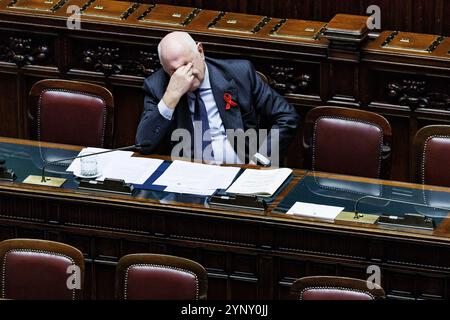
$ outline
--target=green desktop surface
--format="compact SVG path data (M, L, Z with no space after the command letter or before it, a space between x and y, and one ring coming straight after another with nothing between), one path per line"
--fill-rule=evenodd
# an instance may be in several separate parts
M370 214L402 216L407 213L419 214L433 218L436 226L446 218L450 209L450 192L396 186L388 184L351 180L338 176L330 178L309 173L301 179L273 210L274 213L286 213L296 201L344 207L344 211ZM57 148L52 148L34 145L0 142L0 158L5 159L8 168L14 170L17 177L14 183L21 183L30 175L41 175L44 163L76 156L80 151ZM138 199L149 199L156 200L161 203L171 203L176 202L208 206L207 197L187 194L173 193L155 190L141 189L137 187L131 196ZM72 161L68 160L66 162L50 165L46 169L46 176L59 177L67 179L61 188L76 190L81 180L66 170ZM162 167L166 166L171 162L165 161Z
M35 175L40 176L42 173L42 168L45 163L71 157L76 157L80 151L31 145L0 142L0 158L5 159L8 169L12 169L17 177L13 183L21 183L30 175ZM140 189L136 188L131 197L157 200L162 203L169 202L179 202L193 204L206 204L207 197L187 194L171 193L162 191L148 190ZM65 171L73 160L69 160L64 162L50 165L46 168L45 173L46 177L58 177L67 179L61 187L63 189L77 189L80 183L80 179L75 176L70 172ZM88 191L92 193L97 191ZM167 160L165 164L167 167Z
M447 192L395 186L387 184L363 182L337 178L319 177L313 173L309 173L302 178L284 198L274 210L275 213L286 213L296 201L334 206L345 207L344 211L351 212L356 212L364 214L387 215L403 217L406 214L420 214L434 219L436 226L449 215L450 207L450 193Z

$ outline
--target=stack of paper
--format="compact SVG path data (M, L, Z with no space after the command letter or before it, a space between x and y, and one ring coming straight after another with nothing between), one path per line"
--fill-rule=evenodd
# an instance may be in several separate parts
M156 170L163 161L164 160L147 158L131 157L134 153L131 151L115 151L111 152L92 156L97 158L97 165L101 175L95 180L102 181L106 178L123 180L127 183L138 184L143 184ZM74 160L66 171L73 172L76 176L80 171L80 158ZM106 151L109 149L93 148L89 147L82 150L80 154L85 152L92 153Z
M295 215L309 217L334 221L338 214L344 210L344 207L338 207L325 205L321 205L312 203L296 202L289 210L286 214Z
M112 159L108 163L104 168L100 177L95 180L103 181L105 178L120 179L124 180L126 183L139 184L143 184L156 170L164 161L159 159L144 158L134 157L123 159L118 158Z
M279 169L258 170L256 169L246 169L232 185L228 188L227 193L250 195L255 195L265 197L272 197L278 189L289 176L292 172L292 169L286 168L281 168Z
M211 195L218 189L226 189L231 183L241 168L235 167L224 167L215 165L211 165L175 160L154 183L154 185L168 186L163 190L168 192L185 193L199 195Z
M115 159L124 159L129 158L133 155L133 151L115 151L96 155L91 156L95 157L97 161L97 167L101 170L111 161ZM71 164L71 165L65 170L69 172L80 173L80 158L76 158ZM88 147L81 150L78 156L82 154L89 153L96 153L110 150L108 149Z

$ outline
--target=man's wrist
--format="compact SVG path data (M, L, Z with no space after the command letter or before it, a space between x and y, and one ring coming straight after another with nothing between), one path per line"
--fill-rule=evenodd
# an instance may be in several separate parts
M174 109L169 108L165 103L163 99L161 99L161 100L158 104L158 109L161 116L168 120L172 120Z
M162 99L167 107L170 109L175 109L175 108L179 102L181 96L178 95L171 92L166 91Z

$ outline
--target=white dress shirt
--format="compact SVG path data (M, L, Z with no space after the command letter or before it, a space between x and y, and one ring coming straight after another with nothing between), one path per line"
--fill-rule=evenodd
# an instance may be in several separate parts
M226 135L225 129L213 95L209 77L209 73L207 65L205 63L205 75L204 79L200 85L200 96L204 103L207 112L212 144L212 148L214 155L214 163L218 164L225 163L234 163L239 164L243 163L237 155ZM171 120L173 116L174 110L169 108L161 98L161 100L158 105L158 109L161 115L166 119ZM188 92L189 106L192 121L194 121L195 99L195 94L191 92Z

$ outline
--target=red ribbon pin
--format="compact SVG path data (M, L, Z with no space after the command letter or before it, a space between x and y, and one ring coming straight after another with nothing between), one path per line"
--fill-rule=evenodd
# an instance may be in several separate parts
M237 107L237 103L236 102L232 100L232 98L231 94L227 93L224 94L224 99L226 103L226 105L225 109L228 110L232 107L230 106Z

